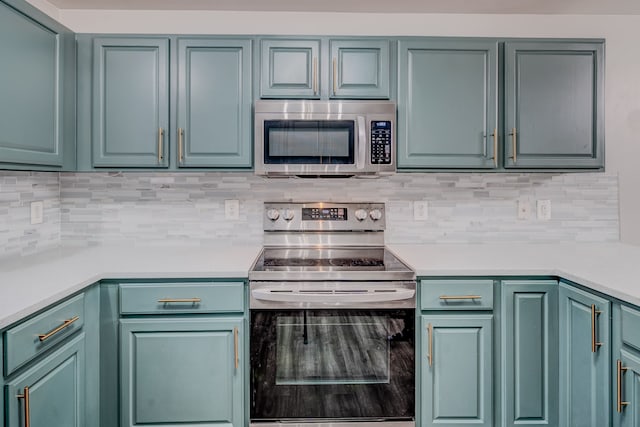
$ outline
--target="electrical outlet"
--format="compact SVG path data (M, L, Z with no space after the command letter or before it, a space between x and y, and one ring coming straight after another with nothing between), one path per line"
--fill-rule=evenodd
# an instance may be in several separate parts
M551 218L551 201L549 200L538 200L537 203L537 219L540 220L550 220Z
M517 210L517 218L520 220L528 220L531 214L531 204L529 200L520 200L518 201Z
M413 206L414 220L419 221L424 221L428 220L428 201L414 201Z
M44 206L43 201L35 201L31 202L30 209L31 212L30 217L30 221L32 225L38 224L42 224L44 220Z
M239 219L239 200L225 200L225 219L230 220L235 220Z

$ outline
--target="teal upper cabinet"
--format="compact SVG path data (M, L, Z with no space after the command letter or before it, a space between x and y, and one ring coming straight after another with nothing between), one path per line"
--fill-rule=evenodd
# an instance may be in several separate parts
M602 168L604 164L604 47L602 43L572 43L551 41L519 42L521 41L505 42L505 168Z
M387 100L390 96L390 39L322 39L262 39L260 49L260 97L265 98L296 98L309 99L346 98L363 99L370 98Z
M416 39L399 42L398 132L398 168L494 168L498 167L497 103L498 65L498 41L468 40L458 40Z
M445 427L493 427L493 405L492 392L493 388L492 315L444 314L446 315L421 315L422 338L421 365L422 421L419 425L425 427L435 425Z
M239 356L243 337L243 318L177 318L125 319L120 320L121 343L120 352L121 380L121 426L203 426L244 427L244 371L246 362Z
M503 309L502 326L503 369L502 406L504 420L502 425L506 427L527 426L558 426L558 398L558 281L546 280L543 281L504 281L502 288L502 305Z
M251 40L184 39L179 38L177 43L178 57L177 125L178 167L251 167L251 56Z
M8 1L17 8L0 1L0 56L3 60L0 69L0 167L5 168L12 164L57 170L63 166L67 166L65 148L69 151L71 162L75 161L73 146L75 139L73 129L66 121L74 121L75 93L75 51L73 34L29 5ZM33 20L22 12L35 16Z
M169 40L165 38L96 38L93 42L93 127L92 131L93 163L94 167L168 167L169 93Z
M589 426L609 426L610 416L610 375L611 351L610 328L611 310L609 301L563 283L560 287L560 382L560 427Z
M20 427L24 426L39 427L85 427L85 393L84 380L85 376L84 343L84 333L81 334L16 378L8 382L5 388L7 400L6 417L7 427ZM25 421L28 416L29 422Z
M320 98L319 70L320 64L320 40L280 40L262 39L261 44L261 76L260 93L262 98Z
M330 80L331 84L330 91L330 98L367 98L388 99L390 95L389 56L389 40L330 40L330 49L331 63Z

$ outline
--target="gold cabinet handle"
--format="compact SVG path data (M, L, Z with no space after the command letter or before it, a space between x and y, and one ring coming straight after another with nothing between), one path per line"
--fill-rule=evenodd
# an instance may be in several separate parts
M516 128L512 128L511 133L509 134L512 138L512 145L513 155L510 157L514 159L513 160L514 164L518 163L517 162L517 130Z
M440 300L472 300L481 299L482 297L478 295L466 295L454 296L442 295L438 298L440 298Z
M165 299L160 299L159 298L158 303L168 304L169 303L189 303L196 304L201 302L201 298L184 298L180 299L180 298L176 299L170 298L163 298Z
M628 368L622 367L622 361L618 359L617 362L617 412L622 414L623 407L629 405L629 402L622 401L622 380L623 372L626 372Z
M181 127L178 130L178 143L179 161L182 165L184 159L183 150L183 143L184 131Z
M314 95L316 95L318 91L317 72L317 57L313 57L313 68L312 72L313 74L312 79L313 77L313 83L312 81Z
M494 153L493 155L494 163L494 167L497 168L498 166L498 135L497 128L494 128L493 137L493 149Z
M22 394L15 396L19 399L24 399L24 426L26 427L30 427L30 403L29 388L27 385L24 389L23 394Z
M40 334L38 335L40 343L41 342L43 342L48 339L65 329L78 320L79 320L79 316L75 316L70 319L64 321L62 324L51 331L45 334Z
M428 337L428 352L427 357L430 368L433 364L433 326L430 322L427 327Z
M159 128L158 135L158 163L161 164L164 157L163 154L163 142L164 132L163 128Z
M333 60L333 94L335 95L337 91L337 60L335 57Z
M592 342L591 351L594 353L599 349L597 348L603 345L603 343L597 341L597 316L603 312L596 309L595 304L591 304L591 332Z
M239 339L238 334L239 334L238 329L236 326L234 329L234 351L235 369L238 369L239 365L239 360L238 343Z

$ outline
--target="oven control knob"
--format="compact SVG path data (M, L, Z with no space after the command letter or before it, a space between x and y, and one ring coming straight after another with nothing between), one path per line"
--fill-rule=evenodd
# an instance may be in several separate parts
M267 217L272 221L276 221L280 216L280 214L278 210L276 209L268 209L266 213Z
M381 219L382 217L382 212L378 209L373 209L369 214L372 220L376 221Z
M294 218L295 214L295 213L293 210L289 209L285 209L283 212L283 217L286 221L290 221Z
M358 221L362 221L367 218L367 214L366 210L362 209L359 209L355 211L355 216Z

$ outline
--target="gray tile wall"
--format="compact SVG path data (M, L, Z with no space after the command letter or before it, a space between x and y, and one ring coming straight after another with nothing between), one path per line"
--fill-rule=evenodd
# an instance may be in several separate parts
M60 241L60 182L58 173L36 172L20 172L0 171L0 257L31 254L49 248L57 246ZM31 226L30 215L31 209L30 205L32 201L44 201L44 223Z
M617 241L619 236L617 175L601 173L547 174L540 173L486 174L443 173L421 174L401 174L379 179L267 179L247 173L61 173L61 194L62 238L65 242L89 244L122 241L140 245L196 245L231 239L240 243L262 243L262 202L268 201L378 201L387 203L387 228L386 239L388 243L439 243L534 242ZM546 222L535 219L535 201L548 198L552 203L552 219ZM240 199L240 220L230 221L224 218L224 199ZM413 221L413 204L414 200L428 200L430 218L426 221ZM529 220L518 220L516 214L517 200L530 200L533 213Z

